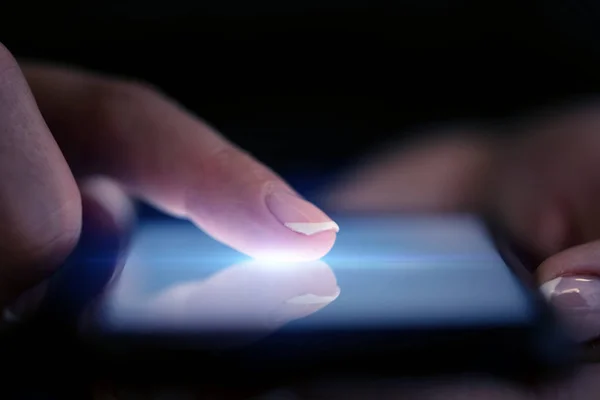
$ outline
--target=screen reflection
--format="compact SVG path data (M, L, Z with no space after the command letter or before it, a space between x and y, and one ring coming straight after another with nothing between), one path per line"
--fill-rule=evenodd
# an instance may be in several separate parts
M202 332L211 331L254 331L266 334L279 328L291 321L310 315L332 303L341 293L332 269L323 261L292 263L278 265L268 262L251 260L238 263L224 268L202 279L181 282L173 284L152 294L146 294L146 301L140 301L140 294L131 296L129 301L125 301L121 294L117 312L106 313L121 329L127 326L136 330L142 329L155 331L166 330ZM133 262L128 265L130 270L137 270L144 267ZM116 290L123 292L123 288L117 286ZM118 293L113 293L111 297L116 298Z
M473 216L397 216L336 218L342 227L334 248L321 262L281 263L253 261L209 237L192 224L182 221L153 222L141 227L132 246L132 252L113 290L104 298L100 326L103 331L143 334L164 333L190 337L217 331L277 331L281 332L359 330L397 330L455 326L496 325L529 320L532 312L524 290L496 250L482 222Z

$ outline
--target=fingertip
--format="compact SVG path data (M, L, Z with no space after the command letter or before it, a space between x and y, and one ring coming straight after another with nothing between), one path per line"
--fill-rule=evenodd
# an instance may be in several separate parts
M275 257L289 258L293 260L312 261L319 259L326 255L334 245L337 235L340 229L339 225L318 207L289 190L280 188L272 190L265 196L264 203L271 215L270 222L276 232L281 232L281 236L287 244L286 249L278 249L274 246ZM278 250L288 254L277 254ZM263 254L257 257L265 257Z
M281 233L279 237L272 241L266 240L261 243L256 242L246 245L241 251L255 259L264 261L283 262L291 261L294 262L306 262L318 260L323 257L330 251L334 244L336 239L336 232L332 230L317 233L309 236L302 234L291 232Z
M319 259L325 256L333 247L337 238L337 232L339 231L339 227L338 230L330 230L321 232L309 238L314 243L313 252L313 260Z
M81 190L83 210L82 230L77 246L64 263L47 282L47 289L35 313L38 320L58 326L77 324L89 304L104 292L105 288L121 271L123 267L127 248L132 232L133 208L127 195L113 181L103 178L90 178L81 182Z
M587 275L595 275L600 276L600 241L594 241L570 248L546 259L539 267L537 271L538 280L542 283L550 281L558 277L564 276Z
M192 192L193 196L188 197L187 209L189 217L196 225L214 238L255 259L274 261L313 261L325 256L333 246L340 226L315 205L296 194L282 182L276 181L267 182L238 187L228 186L228 192Z
M119 185L110 179L102 177L91 177L86 179L80 184L83 201L86 207L87 218L93 220L96 229L100 229L104 231L113 232L118 235L128 232L133 224L135 217L135 211L132 202Z
M568 249L550 258L540 265L538 272L538 277L541 284L540 289L545 298L557 309L558 313L568 332L577 342L587 342L598 338L600 334L600 324L597 317L600 310L600 264L597 260L600 256L600 242L596 241Z
M317 260L327 255L334 245L337 238L337 230L328 230L326 231L322 231L307 237L302 238L302 242L300 244L298 239L297 250L298 257L305 261L312 261Z

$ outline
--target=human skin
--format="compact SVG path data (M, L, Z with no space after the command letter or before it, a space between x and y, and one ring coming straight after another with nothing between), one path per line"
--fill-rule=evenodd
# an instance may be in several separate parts
M321 195L329 209L352 211L403 211L438 212L471 211L491 214L504 224L520 242L542 261L534 272L542 291L556 308L573 337L582 343L597 339L600 331L600 194L600 102L584 102L558 108L547 108L504 127L514 134L504 137L471 127L450 127L443 139L418 141L411 145L384 153L375 154ZM580 400L597 398L600 394L600 366L591 364L585 366L571 379L528 391L494 382L451 382L414 385L353 388L347 391L342 387L312 388L305 393L311 398L367 398L375 389L384 398L391 398L530 399L550 400L568 398Z
M108 211L118 214L128 213L130 198L142 199L174 216L188 219L216 239L248 255L259 258L268 255L274 250L299 260L315 260L325 255L334 244L338 227L328 216L297 193L273 171L230 142L200 119L149 85L115 77L103 76L70 68L18 62L7 49L0 45L0 261L0 307L5 307L49 276L71 252L79 239L82 221L82 197L91 196Z

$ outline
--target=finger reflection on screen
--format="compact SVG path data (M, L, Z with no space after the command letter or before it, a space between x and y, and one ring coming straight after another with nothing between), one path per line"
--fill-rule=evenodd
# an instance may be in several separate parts
M176 284L160 292L146 303L147 317L171 328L229 330L274 330L293 320L307 316L325 307L337 298L340 292L335 276L331 268L323 261L288 263L284 265L276 265L259 261L248 261L228 267L202 280Z

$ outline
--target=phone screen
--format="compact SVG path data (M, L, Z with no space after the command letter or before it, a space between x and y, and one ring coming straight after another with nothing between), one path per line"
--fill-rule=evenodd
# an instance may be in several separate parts
M285 328L316 330L327 329L362 330L486 326L501 326L524 323L532 318L535 309L527 290L506 265L482 221L470 215L445 216L341 217L337 219L340 229L336 243L328 256L315 262L293 263L262 262L251 260L207 236L192 224L178 220L154 221L142 225L134 241L131 254L120 277L103 299L99 320L102 329L109 332L148 333L196 333L228 330L237 331L254 330L275 331Z

